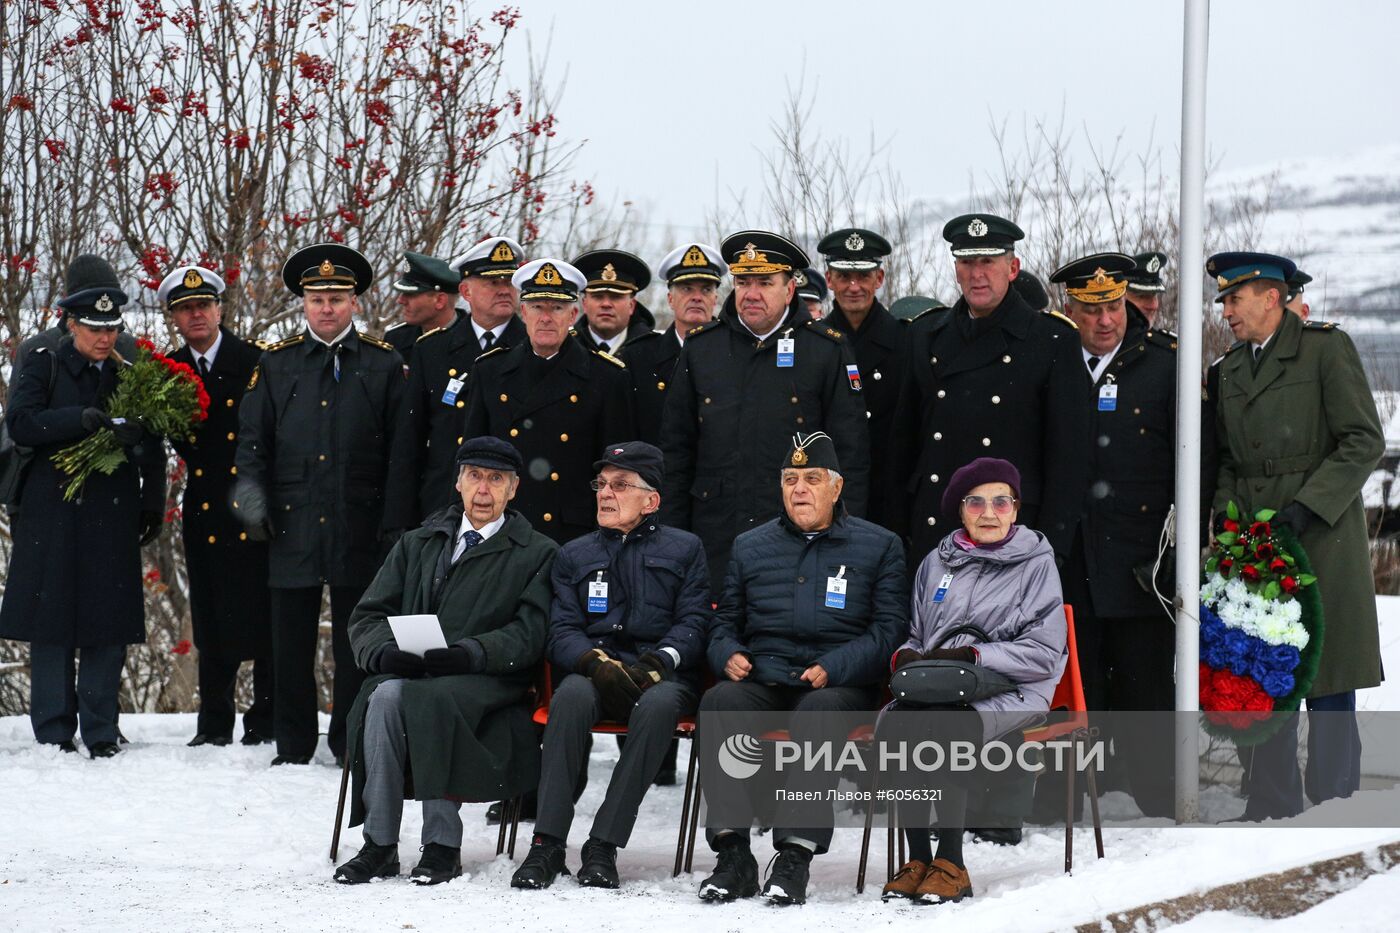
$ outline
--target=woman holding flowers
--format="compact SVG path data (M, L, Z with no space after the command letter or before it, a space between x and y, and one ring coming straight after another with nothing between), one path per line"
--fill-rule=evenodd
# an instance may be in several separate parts
M35 450L20 496L21 507L12 530L14 546L0 614L0 636L31 642L31 722L37 740L75 753L74 736L80 726L83 743L93 758L117 754L118 693L126 645L145 641L140 545L159 533L166 493L162 442L134 421L115 418L104 409L119 385L119 371L126 363L112 353L121 321L120 308L127 300L110 265L93 257L83 257L83 268L69 270L69 295L60 302L69 316L72 332L55 349L32 353L11 387L7 417L13 441ZM111 471L93 471L75 496L65 496L73 480L60 463L60 451L104 434L123 456L110 458Z

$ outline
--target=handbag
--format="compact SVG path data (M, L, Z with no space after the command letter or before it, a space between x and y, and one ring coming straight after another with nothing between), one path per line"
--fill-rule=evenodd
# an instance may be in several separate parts
M976 664L951 660L919 660L904 665L895 672L890 681L891 694L902 704L912 706L928 706L967 705L1000 694L1019 690L1018 685L1004 675ZM979 627L964 624L947 632L934 647L940 647L947 641L958 634L972 634L985 643L991 640Z
M8 429L8 418L1 418L0 423L0 503L12 514L17 510L29 468L34 456L33 449L15 443ZM50 352L50 371L45 400L51 400L56 379L57 365L56 357Z

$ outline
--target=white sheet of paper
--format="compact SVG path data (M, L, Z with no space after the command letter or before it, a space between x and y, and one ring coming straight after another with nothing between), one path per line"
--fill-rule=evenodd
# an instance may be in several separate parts
M432 614L389 616L388 621L398 646L401 650L421 657L427 650L445 648L447 644L437 616Z

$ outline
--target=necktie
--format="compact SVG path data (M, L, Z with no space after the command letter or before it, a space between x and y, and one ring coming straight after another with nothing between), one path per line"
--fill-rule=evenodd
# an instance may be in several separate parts
M1097 368L1101 359L1100 357L1090 357L1087 363L1091 376Z
M1253 358L1255 363L1257 364L1262 354L1263 348L1262 346L1257 345L1253 347Z
M209 375L210 369L207 357L200 356L198 363L200 372L202 378L207 381Z
M482 351L485 352L489 351L493 346L495 339L494 334L490 331L486 331L481 338L481 343Z
M340 360L341 344L337 344L332 350L333 364L333 378L338 383L341 376L341 369Z
M484 540L481 534L474 530L468 530L459 537L457 543L452 562L454 567L462 558L466 552Z

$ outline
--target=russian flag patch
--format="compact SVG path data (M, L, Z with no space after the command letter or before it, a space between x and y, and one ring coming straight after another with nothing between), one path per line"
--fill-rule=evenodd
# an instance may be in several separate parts
M853 391L861 391L861 382L859 370L857 364L847 364L846 370L850 386Z

